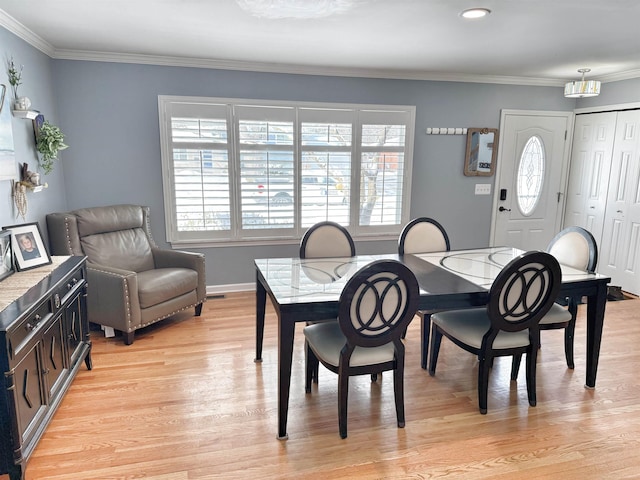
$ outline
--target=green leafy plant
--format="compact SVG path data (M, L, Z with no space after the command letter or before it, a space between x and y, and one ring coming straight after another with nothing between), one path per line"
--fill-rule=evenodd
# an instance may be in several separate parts
M21 65L19 71L17 68L12 57L8 63L8 78L9 82L12 87L15 99L19 98L18 97L18 86L22 83L21 81L22 71L25 66Z
M57 159L58 152L69 147L64 142L64 136L59 127L52 124L45 120L38 130L36 138L36 149L42 156L39 163L46 175L51 172L53 168L53 160Z

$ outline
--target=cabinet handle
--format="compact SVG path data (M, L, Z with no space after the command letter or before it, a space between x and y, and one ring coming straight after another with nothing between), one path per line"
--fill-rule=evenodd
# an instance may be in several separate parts
M42 318L39 314L35 314L33 318L33 323L27 322L24 328L28 331L32 331L36 328L37 328L38 323L42 320Z
M60 297L57 293L54 296L54 303L56 308L60 308L61 304Z

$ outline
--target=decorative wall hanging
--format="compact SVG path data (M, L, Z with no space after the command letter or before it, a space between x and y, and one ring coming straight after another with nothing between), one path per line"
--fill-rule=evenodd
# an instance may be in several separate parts
M28 170L28 163L21 164L20 173L20 181L12 181L12 195L18 215L25 219L28 207L27 191L39 192L45 188L48 188L48 183L40 183L40 175L39 173Z
M1 101L0 106L0 181L15 179L17 174L15 154L12 130L12 124L10 108L5 108L5 99L8 104L10 100L6 94L7 88L4 84L1 87L0 97Z

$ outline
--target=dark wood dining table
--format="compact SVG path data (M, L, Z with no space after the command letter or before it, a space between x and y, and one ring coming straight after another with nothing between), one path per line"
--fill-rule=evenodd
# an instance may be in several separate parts
M287 439L287 422L295 327L296 323L337 317L339 296L347 280L362 267L377 259L395 259L409 267L416 276L420 287L419 310L432 311L473 307L486 305L490 286L498 272L511 260L525 251L508 247L491 247L486 248L400 256L396 254L368 255L340 258L305 259L295 258L256 259L256 362L261 362L267 295L271 300L278 318L278 439ZM595 388L606 303L607 289L610 277L586 272L562 265L561 297L587 298L586 380L585 387ZM429 330L422 332L423 349L428 344Z

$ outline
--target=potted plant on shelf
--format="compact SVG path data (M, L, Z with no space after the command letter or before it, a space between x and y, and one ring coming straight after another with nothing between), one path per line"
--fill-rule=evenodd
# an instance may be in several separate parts
M53 161L57 158L58 152L69 147L64 142L64 136L59 127L56 126L45 120L37 127L36 138L36 149L42 156L39 163L45 174L49 174L53 168Z
M19 71L14 62L13 57L8 61L8 79L13 91L14 97L13 108L16 110L28 110L31 105L31 100L27 97L18 97L18 88L22 81L22 77L23 65L21 65Z

